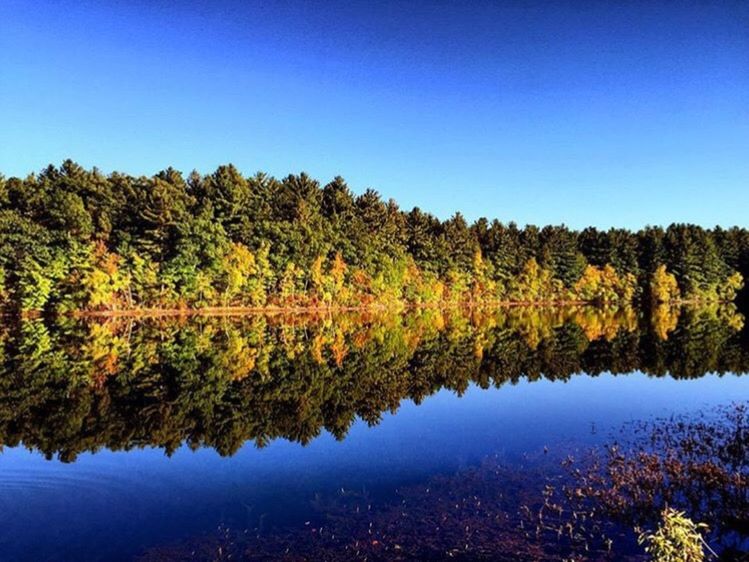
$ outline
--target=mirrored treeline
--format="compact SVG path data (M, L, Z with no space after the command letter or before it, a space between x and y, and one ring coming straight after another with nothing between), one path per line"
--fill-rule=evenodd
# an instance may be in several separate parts
M523 307L500 309L420 309L398 314L277 315L165 317L147 318L31 319L9 323L0 328L0 445L13 447L21 445L65 461L74 461L78 454L103 448L118 450L155 446L171 453L182 445L213 448L222 455L232 455L248 440L261 447L278 438L306 444L325 430L341 440L358 418L374 426L386 412L395 411L403 399L419 402L443 388L462 394L471 384L486 388L542 379L565 381L582 372L587 374L644 372L649 375L692 379L708 373L749 373L749 344L742 315L732 306L657 308L647 313L630 308L570 307Z

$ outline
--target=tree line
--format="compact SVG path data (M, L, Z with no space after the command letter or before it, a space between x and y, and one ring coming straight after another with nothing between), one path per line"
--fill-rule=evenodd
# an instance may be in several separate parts
M417 208L405 212L370 189L356 196L340 176L324 186L303 173L279 179L260 173L247 178L231 165L219 166L213 173L184 175L171 167L149 177L88 170L69 160L23 178L0 176L0 307L13 312L205 307L304 307L420 304L446 302L544 302L577 301L606 303L642 300L662 302L685 300L732 301L749 271L749 231L741 227L708 229L687 224L645 228L637 232L621 229L575 231L564 226L524 227L481 218L470 225L459 212L445 221Z

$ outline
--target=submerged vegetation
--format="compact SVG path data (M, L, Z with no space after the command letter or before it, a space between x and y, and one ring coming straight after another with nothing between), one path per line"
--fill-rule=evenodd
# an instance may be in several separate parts
M416 208L402 212L394 201L382 201L374 190L355 196L340 177L323 186L304 174L277 179L261 174L246 178L230 164L204 176L194 172L185 177L171 167L151 177L134 177L116 172L108 176L68 161L24 178L0 178L0 306L11 312L220 307L351 307L458 302L468 303L581 301L603 303L635 301L731 301L749 273L749 230L737 228L707 230L697 226L681 224L632 232L623 229L573 231L563 226L524 227L481 219L470 225L459 213L443 221Z
M638 543L645 545L654 562L695 562L716 558L718 553L722 560L744 560L749 544L749 413L747 403L742 402L708 411L631 424L623 429L618 439L577 459L570 456L563 463L568 476L545 487L543 506L528 512L542 534L556 537L571 548L585 551L604 550L632 541L631 530L652 529L656 531L640 531Z
M592 307L519 307L489 311L485 309L422 309L401 315L382 313L353 313L338 315L305 315L80 319L28 319L4 325L0 332L0 446L25 446L69 462L85 451L153 446L173 452L185 442L191 447L209 447L230 456L249 440L261 447L278 438L307 443L325 430L342 440L357 418L373 425L407 398L418 403L442 388L461 394L474 384L486 388L542 379L565 381L578 374L625 373L640 370L650 375L694 378L709 373L749 373L749 355L741 330L743 319L732 307L672 308L652 319L633 310Z
M555 452L531 454L519 469L504 462L500 456L488 456L479 464L398 488L393 497L381 498L365 490L342 489L315 497L312 507L314 513L306 523L271 529L261 527L239 528L221 527L218 533L163 547L150 548L140 559L144 562L183 560L276 560L280 561L337 560L449 560L515 562L701 562L709 560L727 562L746 560L749 515L747 405L738 404L720 408L695 420L676 418L642 422L621 429L632 449L609 458L610 450L623 447L619 442L598 445L586 461L567 462L560 473L549 466L561 466ZM694 522L701 516L710 516L711 526ZM653 503L634 499L648 497ZM679 507L662 507L665 502ZM598 463L601 454L607 461Z

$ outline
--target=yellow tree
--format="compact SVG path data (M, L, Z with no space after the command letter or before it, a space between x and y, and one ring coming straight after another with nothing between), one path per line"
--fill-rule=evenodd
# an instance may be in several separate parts
M613 302L628 302L632 300L637 289L636 278L631 274L627 274L620 278L616 271L609 263L602 268L591 265L586 267L581 277L573 287L574 294L578 299L590 302L608 303Z
M474 253L472 265L473 282L472 293L474 299L481 300L496 293L496 284L491 278L489 271L489 267L487 263L483 258L481 250L478 247Z
M680 290L675 276L668 272L665 265L659 265L654 272L651 278L650 289L651 300L655 303L666 303L680 300L681 295Z
M223 297L224 305L226 306L231 304L237 296L241 297L249 292L247 287L250 276L256 272L256 263L254 255L247 247L240 243L232 243L228 251L224 256L222 265L226 276ZM239 298L243 305L246 301L246 298Z
M321 256L317 256L313 262L310 269L310 279L314 293L314 297L318 300L326 301L325 280L325 276L323 272L323 267L325 259Z
M338 303L343 304L346 299L346 295L344 294L345 276L348 267L343 259L341 253L337 252L331 266L330 273L333 284L333 297Z
M563 283L559 280L554 278L551 271L540 266L535 258L531 258L525 264L520 274L511 280L509 288L509 297L514 300L529 302L551 301L564 298L564 290Z
M733 272L717 289L718 300L723 301L732 301L736 298L736 293L742 289L744 285L744 279L740 272Z
M121 270L120 265L121 257L108 251L103 243L97 243L93 250L93 266L83 275L82 286L87 296L86 300L88 306L95 309L102 308L110 310L118 308L125 299L125 295L130 283L130 276Z

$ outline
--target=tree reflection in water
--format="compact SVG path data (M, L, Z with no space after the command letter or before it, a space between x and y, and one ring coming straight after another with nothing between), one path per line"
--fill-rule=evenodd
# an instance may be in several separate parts
M325 430L342 440L357 417L374 426L385 412L394 412L404 398L418 402L443 388L462 394L472 383L486 389L525 379L567 380L578 373L627 373L638 370L653 376L698 377L706 373L749 372L749 349L742 331L743 317L733 308L668 309L646 315L632 309L522 307L497 310L423 309L399 315L353 314L334 316L256 316L234 317L64 319L53 322L37 319L4 326L0 334L0 445L23 445L64 461L73 461L79 453L101 449L124 450L140 447L160 447L170 454L184 443L194 448L208 447L229 456L250 440L260 447L279 437L305 444Z

